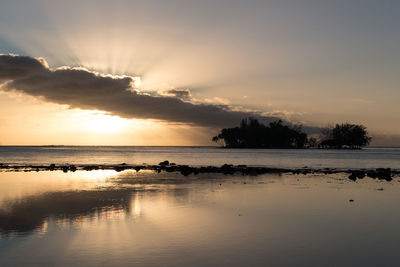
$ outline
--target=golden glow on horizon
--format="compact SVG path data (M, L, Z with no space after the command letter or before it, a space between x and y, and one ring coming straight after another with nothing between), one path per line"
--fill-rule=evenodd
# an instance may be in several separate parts
M140 145L166 146L171 145L185 146L192 145L212 145L210 138L214 133L207 129L147 119L126 119L109 115L105 112L71 109L67 106L48 103L36 98L22 94L0 91L0 124L3 126L0 131L0 145ZM192 140L197 140L195 144Z
M81 123L83 127L82 128L88 131L98 133L113 133L127 131L131 123L129 120L125 119L115 116L107 115L103 113L93 113L89 111L88 112L82 111L82 118Z

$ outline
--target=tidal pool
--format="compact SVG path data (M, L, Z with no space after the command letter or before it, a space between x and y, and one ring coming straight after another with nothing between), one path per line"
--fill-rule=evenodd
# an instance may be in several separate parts
M221 266L396 266L400 264L398 245L400 238L400 216L398 206L400 199L400 185L398 177L391 182L366 179L351 182L345 174L315 175L270 174L254 177L217 174L184 177L176 173L156 173L149 171L127 171L118 173L113 171L78 171L74 173L50 172L0 172L0 266L43 266L47 265L68 266Z

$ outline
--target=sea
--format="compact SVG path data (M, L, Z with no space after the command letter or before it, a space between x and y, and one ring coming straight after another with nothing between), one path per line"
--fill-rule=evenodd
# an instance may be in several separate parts
M289 173L269 173L257 176L215 173L184 176L179 173L129 170L118 172L114 170L102 170L66 172L56 171L18 171L0 168L0 266L234 266L400 266L398 243L400 236L400 177L396 176L390 181L367 178L351 181L346 172L297 174ZM347 169L374 168L400 169L400 148L370 148L359 150L322 150L318 149L298 150L226 149L212 147L104 147L72 146L12 147L2 146L0 150L0 163L12 165L46 164L157 164L165 159L175 163L197 166L219 166L226 164L291 168L298 167Z
M0 163L9 164L113 164L123 163L140 165L145 164L153 165L165 160L178 164L196 166L220 166L224 164L288 168L300 168L304 167L315 168L334 168L341 169L364 168L387 168L400 169L400 148L367 148L358 150L310 149L228 149L216 147L166 147L144 146L0 146Z

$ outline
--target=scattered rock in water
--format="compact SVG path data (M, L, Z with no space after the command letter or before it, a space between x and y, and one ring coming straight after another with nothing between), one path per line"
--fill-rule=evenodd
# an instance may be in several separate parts
M193 169L187 165L181 165L180 168L180 173L185 176L186 176L190 175L193 171Z
M365 172L360 170L356 170L358 171L352 171L350 175L349 174L349 179L353 181L356 181L358 179L363 179L365 176Z
M114 169L116 172L120 172L126 169L124 166L115 166Z
M172 172L176 171L176 170L175 166L169 166L171 167L167 167L165 168L166 172Z
M378 179L383 180L390 181L392 180L391 173L391 169L389 168L378 168L377 170L376 168L377 177Z
M358 179L362 179L366 176L374 179L378 178L380 180L392 181L392 172L390 168L379 168L375 170L370 170L366 172L362 170L351 171L351 174L349 175L349 179L353 181L355 181Z
M69 168L70 171L75 172L77 169L77 167L73 165L72 164Z
M225 164L221 166L220 169L223 172L221 173L228 174L233 174L235 171L235 169L232 164Z
M356 170L358 171L352 171L352 173L355 177L359 179L363 179L365 176L365 172L361 170Z
M83 169L87 171L98 170L99 168L99 166L95 165L86 165L88 166L84 166Z
M357 170L356 175L358 179L363 179L365 176L365 172L363 171L358 171Z
M231 164L225 164L221 166L220 169L223 170L229 170L233 168L233 165Z
M349 170L319 169L312 169L296 168L292 169L263 167L255 167L243 165L239 165L225 164L219 167L213 166L192 167L188 165L177 165L166 160L156 165L131 165L124 163L116 165L111 164L97 165L68 165L70 164L60 165L53 164L47 165L14 165L0 164L0 170L25 171L54 171L54 170L66 172L70 171L83 170L89 171L96 170L114 170L118 172L125 170L136 170L137 173L141 170L151 170L157 172L179 172L185 176L192 174L196 175L202 173L216 173L229 175L238 174L245 176L256 176L271 173L282 173L305 174L322 173L324 174L347 173L350 180L355 181L358 179L362 179L366 176L375 179L391 181L400 174L400 170L387 168L378 168L374 170L357 169Z
M376 171L372 170L370 170L367 172L367 176L371 178L376 179L377 178L377 174Z
M169 161L167 160L164 161L159 163L160 166L168 166L169 165Z
M55 170L55 164L50 164L48 168L48 170L53 171Z
M356 181L357 180L357 176L353 173L351 173L348 178L353 181Z

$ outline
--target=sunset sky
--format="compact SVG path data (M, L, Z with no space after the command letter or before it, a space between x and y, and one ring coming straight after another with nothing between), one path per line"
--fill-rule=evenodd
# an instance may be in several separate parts
M113 1L1 0L0 8L0 145L212 145L211 138L222 127L233 126L246 116L255 116L266 122L279 117L293 123L322 128L335 123L347 122L364 124L375 139L373 145L400 145L400 1L340 0L335 1L307 0L245 1L227 0Z

